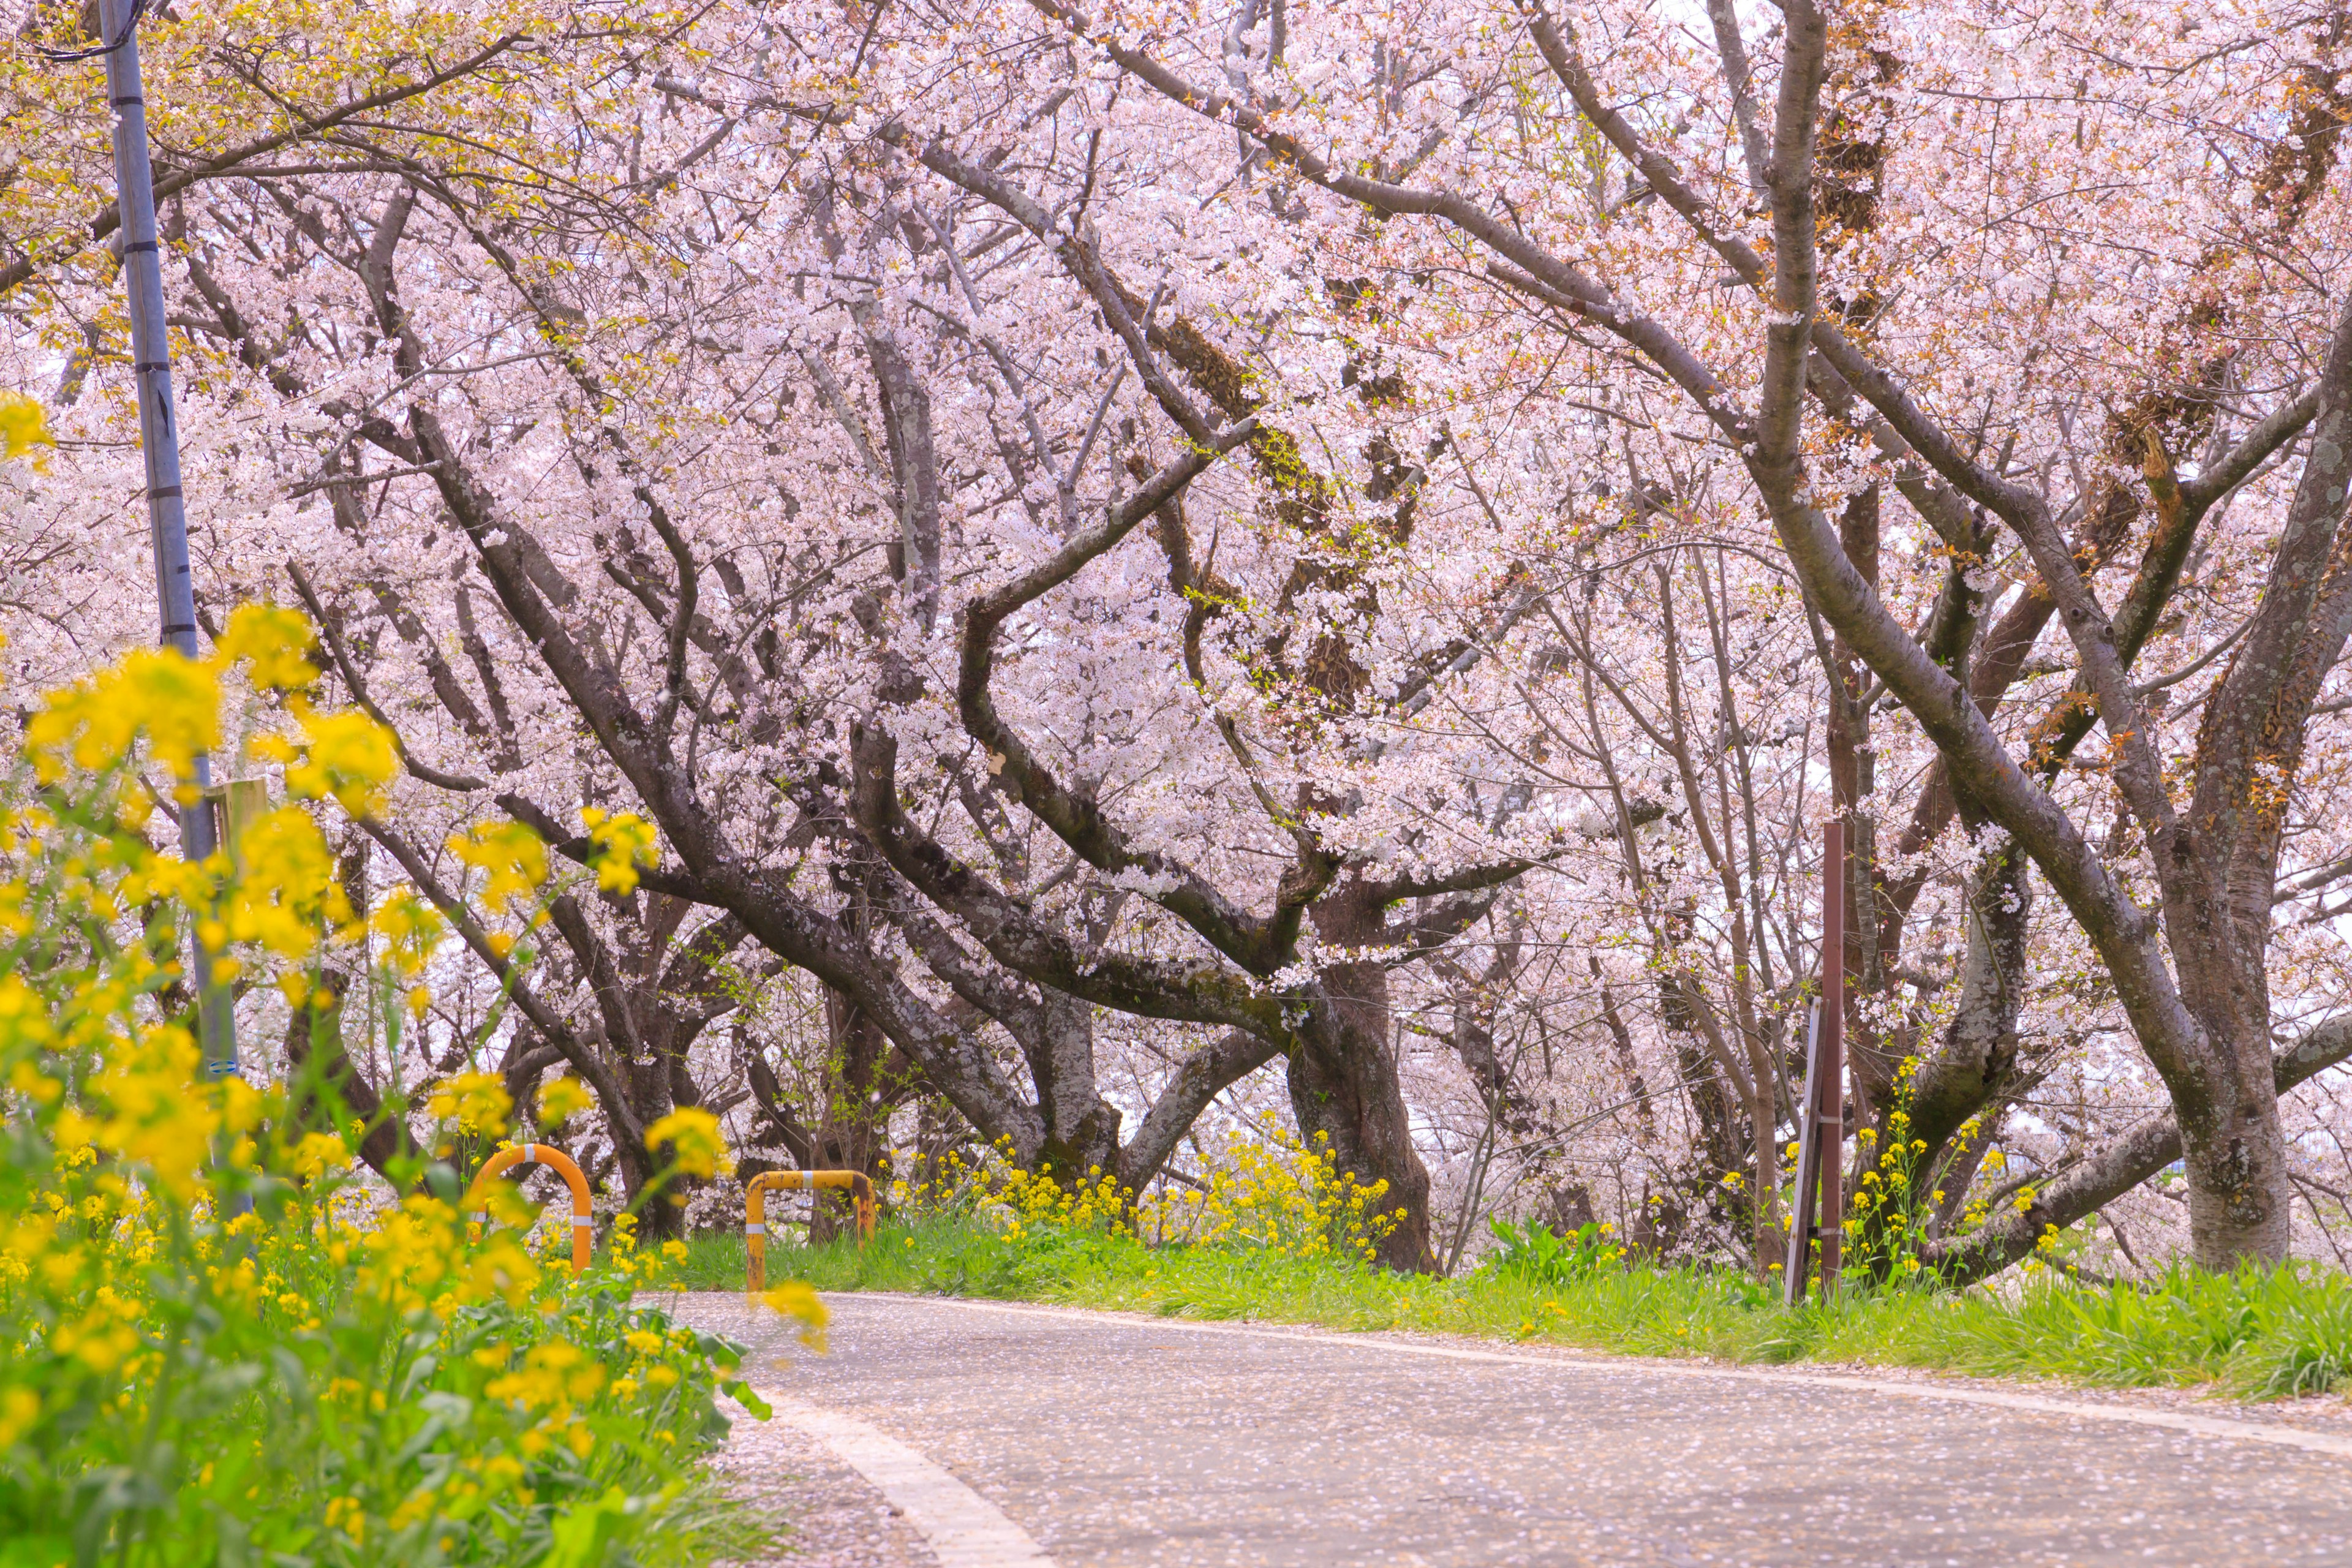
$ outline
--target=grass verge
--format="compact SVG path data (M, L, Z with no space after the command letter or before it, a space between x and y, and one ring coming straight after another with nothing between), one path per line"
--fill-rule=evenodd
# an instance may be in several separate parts
M1125 1236L1031 1229L1009 1238L982 1215L949 1214L893 1220L863 1249L845 1240L811 1247L772 1237L769 1278L802 1278L822 1290L887 1290L1038 1302L1189 1318L1308 1324L1346 1331L1405 1330L1537 1342L1639 1355L1710 1357L1743 1363L1848 1363L2102 1385L2201 1387L2237 1398L2267 1399L2352 1390L2352 1278L2306 1266L2212 1274L2180 1268L2147 1286L2095 1286L2046 1278L2017 1290L1861 1289L1792 1311L1742 1275L1697 1268L1610 1268L1563 1284L1539 1286L1487 1272L1454 1279L1397 1276L1339 1258L1302 1258L1223 1247L1150 1247ZM745 1253L740 1234L698 1236L677 1278L687 1289L742 1289Z

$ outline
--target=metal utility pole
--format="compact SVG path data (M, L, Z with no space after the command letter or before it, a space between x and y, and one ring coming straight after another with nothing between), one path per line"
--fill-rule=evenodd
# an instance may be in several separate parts
M1809 1024L1806 1080L1799 1100L1799 1164L1792 1200L1789 1247L1784 1268L1784 1300L1790 1308L1804 1300L1813 1243L1818 1240L1822 1297L1832 1292L1840 1271L1843 1231L1843 993L1846 868L1843 824L1834 818L1824 826L1823 924L1819 992Z
M199 654L182 482L137 30L147 0L100 0L101 48L106 67L121 221L121 268L126 285L163 644L194 660ZM226 986L212 983L217 955L191 932L203 1053L208 1076L218 1078L238 1073L233 1000ZM194 758L197 799L178 811L184 854L191 862L205 859L221 845L207 755Z

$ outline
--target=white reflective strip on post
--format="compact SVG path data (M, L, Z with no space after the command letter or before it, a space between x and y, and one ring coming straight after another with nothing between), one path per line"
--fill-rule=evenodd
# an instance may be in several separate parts
M572 1218L572 1225L577 1227L593 1227L593 1216L575 1215Z
M765 1235L766 1229L764 1223L746 1223L745 1231L746 1236L758 1235Z
M487 1224L489 1217L488 1212L485 1210L467 1215L468 1220L473 1223Z
M535 1145L530 1142L526 1142L520 1145L523 1156L523 1163L535 1163L539 1162L535 1151Z

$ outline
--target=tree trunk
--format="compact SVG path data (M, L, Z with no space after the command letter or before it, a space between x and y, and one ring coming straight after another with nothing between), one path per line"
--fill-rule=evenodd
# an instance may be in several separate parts
M1046 1133L1039 1153L1039 1168L1067 1190L1107 1173L1126 1183L1120 1161L1121 1113L1100 1095L1095 1076L1092 1004L1042 987L1035 1037L1022 1040L1037 1093L1037 1101Z
M330 1107L356 1119L362 1131L356 1154L398 1191L415 1182L423 1160L403 1118L386 1110L375 1087L368 1082L346 1052L341 1031L341 1008L351 980L338 969L322 968L303 1005L292 1008L284 1042L296 1124L340 1133Z
M900 1075L890 1041L879 1027L845 994L828 986L824 994L830 1055L824 1079L824 1104L814 1139L813 1168L857 1171L884 1184L888 1119L899 1100L895 1080ZM812 1244L834 1239L854 1226L854 1210L846 1194L819 1193L814 1199L809 1233Z
M1326 964L1317 973L1321 994L1290 1053L1287 1076L1296 1121L1311 1145L1324 1136L1337 1169L1365 1184L1387 1184L1377 1208L1395 1220L1395 1228L1378 1245L1377 1261L1400 1271L1424 1271L1434 1268L1429 1228L1430 1178L1413 1142L1394 1053L1387 967L1374 962ZM1318 902L1313 916L1325 942L1354 949L1382 940L1385 911L1345 888Z
M2274 1263L2289 1256L2293 1186L2270 1047L2270 1017L2263 945L2214 942L2176 950L2183 999L2205 1028L2210 1045L2199 1082L2169 1084L2182 1134L2193 1256L2206 1268L2225 1268L2245 1260Z
M637 1217L639 1240L648 1242L682 1238L686 1230L685 1208L692 1179L679 1174L661 1181L658 1174L667 1161L667 1150L649 1150L641 1156L614 1141L626 1201ZM645 1041L649 1052L642 1060L631 1060L625 1047L617 1053L616 1068L640 1124L649 1128L674 1108L667 1055L651 1037ZM656 1025L646 1032L649 1037L659 1031L659 1018L641 1022ZM635 999L624 998L623 1006Z
M2008 835L1996 829L1969 883L1965 913L1966 951L1958 1002L1935 1049L1923 1061L1915 1078L1910 1112L1911 1136L1927 1142L1922 1166L1929 1170L1941 1163L1946 1145L1959 1128L2009 1087L2016 1069L2020 1046L2017 1025L2026 986L2027 938L2032 891L2028 858Z
M1435 1267L1429 1238L1430 1177L1412 1143L1409 1119L1392 1064L1384 1052L1365 1043L1360 1024L1342 1024L1304 1034L1289 1057L1287 1080L1297 1121L1308 1144L1330 1154L1337 1169L1365 1184L1386 1184L1376 1208L1395 1222L1393 1230L1377 1245L1377 1261L1399 1271L1426 1271ZM1374 971L1384 988L1386 976L1379 965L1349 965L1326 972L1324 982L1331 989L1361 983L1360 971ZM1373 1005L1337 1004L1348 1010L1385 1014L1385 996Z

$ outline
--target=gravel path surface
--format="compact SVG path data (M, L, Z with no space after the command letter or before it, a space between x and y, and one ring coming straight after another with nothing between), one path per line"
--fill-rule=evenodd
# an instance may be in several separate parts
M2141 1425L2085 1411L2017 1409L1635 1360L1570 1359L1506 1345L1265 1330L886 1295L834 1295L831 1355L815 1359L734 1295L680 1298L684 1318L752 1343L752 1380L870 1424L943 1466L1024 1529L1063 1567L1360 1564L2352 1564L2352 1447L2334 1423L2313 1425L2336 1453ZM829 1461L795 1433L785 1454L756 1423L744 1423L731 1464L822 1478ZM839 1495L859 1529L903 1550L906 1525L837 1468L804 1506ZM810 1556L782 1561L898 1567L924 1556ZM2148 1419L2230 1417L2229 1406L2141 1409ZM814 1543L828 1525L804 1514L802 1537ZM1503 1352L1502 1361L1457 1360L1463 1350Z

